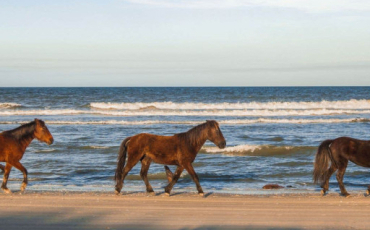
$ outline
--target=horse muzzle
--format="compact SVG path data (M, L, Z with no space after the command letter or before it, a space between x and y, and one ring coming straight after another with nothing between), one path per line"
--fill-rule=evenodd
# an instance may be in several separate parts
M49 145L53 144L54 143L54 139L52 138L46 143Z
M224 142L219 143L218 146L220 149L224 149L226 146L226 141L222 141Z

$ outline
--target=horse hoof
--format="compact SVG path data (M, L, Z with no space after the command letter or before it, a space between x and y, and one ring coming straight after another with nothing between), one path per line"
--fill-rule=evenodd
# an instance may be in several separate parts
M370 191L368 189L366 192L367 197L368 196L370 195Z
M169 197L170 195L171 194L166 192L165 195Z
M204 193L199 193L200 196L204 197Z
M11 190L7 189L1 189L5 192L3 193L10 194L12 193Z
M321 190L321 192L320 192L323 197L326 193L326 191L325 190Z
M116 189L115 194L116 196L117 194L117 196L121 194L119 190L118 192Z
M347 198L351 196L349 193L343 193L345 194L341 193L341 196L343 196Z
M27 184L23 183L22 184L20 188L20 191L23 193L25 191Z
M155 196L155 192L153 191L149 192L147 192L148 195Z

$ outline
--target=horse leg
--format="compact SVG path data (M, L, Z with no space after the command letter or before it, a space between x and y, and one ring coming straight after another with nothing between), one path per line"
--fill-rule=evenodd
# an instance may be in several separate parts
M4 172L3 181L3 182L1 186L1 189L6 193L11 193L11 192L7 187L7 183L8 179L12 166L11 164L7 163L6 164Z
M124 183L124 180L130 170L138 163L142 156L143 155L137 155L133 157L131 154L131 158L129 154L127 161L127 162L124 168L122 175L122 181L118 182L115 187L116 193L118 195L120 193Z
M338 171L336 177L341 191L341 195L347 197L351 195L347 192L343 183L343 179L346 169L348 162L348 160L345 161L340 163L343 163L339 166Z
M321 194L323 195L327 194L326 193L329 189L329 182L331 175L338 169L332 164L328 170L324 181L321 186L322 187Z
M172 179L169 184L165 187L165 193L168 195L170 195L170 193L174 185L178 180L181 175L182 171L183 173L184 167L180 166L178 166Z
M3 173L5 171L5 167L4 166L0 164L0 169Z
M165 165L164 167L165 169L167 179L169 183L171 182L173 178L173 174L171 170L170 170L168 166Z
M204 196L204 194L201 186L199 182L199 179L192 165L190 164L192 163L187 163L189 164L185 164L184 167L188 172L191 176L196 185L196 187L198 191L199 195Z
M13 163L13 166L19 170L23 173L23 177L24 177L20 190L22 191L20 192L24 192L24 191L28 183L28 179L27 177L28 173L26 169L20 162L15 162L17 163Z
M147 175L150 165L152 161L152 159L148 157L145 157L141 162L142 166L140 174L141 177L145 183L147 192L148 193L154 194L154 191L148 180Z

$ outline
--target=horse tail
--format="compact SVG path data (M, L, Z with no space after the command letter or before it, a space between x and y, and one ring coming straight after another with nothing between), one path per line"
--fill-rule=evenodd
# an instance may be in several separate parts
M335 165L337 165L332 156L332 153L330 149L330 145L332 144L333 140L324 140L320 145L316 154L314 165L313 176L313 180L316 185L319 181L321 183L325 180L330 162Z
M123 140L120 146L119 153L118 151L117 168L115 174L114 179L117 183L122 181L123 171L125 164L127 151L127 147L129 140L130 142L131 137L127 137L127 138Z

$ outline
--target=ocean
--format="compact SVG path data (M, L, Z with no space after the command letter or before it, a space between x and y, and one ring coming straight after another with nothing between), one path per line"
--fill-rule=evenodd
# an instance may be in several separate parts
M0 88L0 131L12 129L38 118L44 120L54 137L55 143L50 146L34 140L28 148L21 162L29 171L29 183L28 190L57 191L114 191L114 175L118 150L121 142L126 137L145 132L160 135L171 135L185 131L208 120L217 120L227 142L227 148L220 150L213 143L207 142L197 156L193 165L205 192L248 194L270 193L262 189L263 185L273 183L286 187L278 192L319 192L319 186L312 183L313 162L318 145L324 140L344 136L348 136L360 139L370 139L370 87L201 87L197 88L175 87L155 88ZM343 179L348 191L361 190L365 191L370 181L370 170L350 163ZM156 192L162 192L167 183L163 165L153 163L149 170L149 179ZM145 192L145 186L139 175L140 163L135 166L126 179L123 191ZM196 192L195 185L185 170L172 192ZM18 190L22 180L21 172L13 168L10 175L8 185L11 190ZM330 191L340 192L334 174L330 183Z

